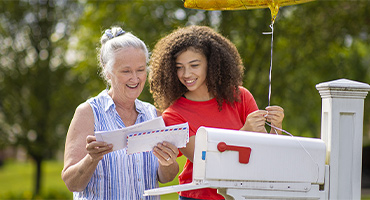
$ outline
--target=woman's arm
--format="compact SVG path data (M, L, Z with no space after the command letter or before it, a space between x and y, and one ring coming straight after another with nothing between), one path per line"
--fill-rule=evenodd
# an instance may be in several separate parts
M185 156L192 162L193 162L194 153L195 145L195 135L194 135L190 137L189 136L189 141L186 146L186 147L180 149L181 153Z
M158 172L158 177L160 182L162 183L166 183L172 181L176 176L179 171L179 166L176 160L179 152L177 147L172 144L167 142L162 142L164 143L159 143L153 150L154 155L158 158L159 165Z
M81 191L86 187L92 176L98 163L103 157L106 154L112 151L112 145L108 145L103 142L97 142L94 133L94 118L92 109L88 103L84 103L77 108L73 118L72 119L67 135L65 146L64 165L61 176L67 187L71 192L76 191Z

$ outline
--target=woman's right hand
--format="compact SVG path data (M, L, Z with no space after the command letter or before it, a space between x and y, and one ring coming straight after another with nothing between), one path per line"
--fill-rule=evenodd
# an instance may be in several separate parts
M86 137L86 148L87 152L91 157L94 161L100 161L103 157L104 155L113 151L113 146L112 144L108 144L104 142L98 141L96 141L96 137L91 135L90 135Z
M244 125L240 130L244 131L248 131L257 132L266 133L265 124L266 119L265 116L267 115L267 111L263 110L258 110L249 114L247 117Z

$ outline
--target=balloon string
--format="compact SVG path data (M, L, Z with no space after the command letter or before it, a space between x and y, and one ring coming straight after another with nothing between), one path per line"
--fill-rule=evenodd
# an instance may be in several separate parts
M263 32L263 34L271 34L271 53L270 62L269 79L269 87L268 102L268 106L270 106L271 96L271 90L272 74L272 69L273 53L273 35L274 31L273 24L275 23L271 22L273 23L269 26L271 28L271 32Z

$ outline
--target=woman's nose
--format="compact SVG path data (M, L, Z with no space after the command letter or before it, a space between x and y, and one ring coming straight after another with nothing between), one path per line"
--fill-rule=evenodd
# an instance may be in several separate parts
M184 77L189 77L191 74L191 70L189 68L185 67L184 70L184 75L183 73Z
M135 71L131 73L131 80L135 82L139 82L139 76L138 75Z

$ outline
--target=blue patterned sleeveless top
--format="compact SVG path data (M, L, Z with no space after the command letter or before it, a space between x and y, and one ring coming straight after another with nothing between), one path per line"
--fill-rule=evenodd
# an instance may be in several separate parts
M94 199L105 200L109 199L116 200L139 200L143 199L148 200L159 200L160 196L155 196L143 197L144 190L152 189L158 187L157 171L159 165L157 160L152 151L128 155L125 148L106 154L98 164L96 169L90 181L85 189L81 192L73 192L74 199ZM91 105L94 115L95 123L94 121L95 131L103 131L120 129L125 127L122 120L117 112L112 98L108 94L106 89L97 96L86 101ZM143 122L158 117L154 105L135 99L135 106L138 113L139 113L135 124Z

